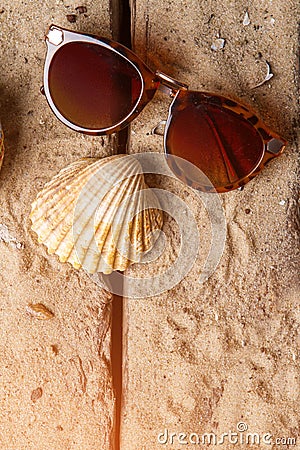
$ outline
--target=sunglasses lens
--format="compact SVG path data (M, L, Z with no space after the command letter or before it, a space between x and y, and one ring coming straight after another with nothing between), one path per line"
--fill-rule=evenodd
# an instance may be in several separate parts
M171 111L171 118L166 137L166 147L167 153L183 158L192 163L200 169L217 189L229 189L251 173L259 164L264 153L264 143L258 132L252 124L240 114L226 108L226 101L231 107L235 103L222 97L190 91L181 91L178 95ZM186 177L200 189L205 190L208 186L203 185L203 180L195 179L192 173L184 173Z
M133 65L124 57L104 46L91 43L79 42L72 42L62 46L53 56L49 69L48 81L51 98L55 106L63 117L72 123L82 128L93 130L99 130L109 128L121 122L132 112L136 105L143 89L141 77Z

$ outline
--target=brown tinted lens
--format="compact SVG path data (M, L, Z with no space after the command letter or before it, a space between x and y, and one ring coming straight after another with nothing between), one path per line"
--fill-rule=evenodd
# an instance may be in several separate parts
M57 109L67 120L80 127L93 130L98 130L108 128L121 122L134 109L142 90L142 82L138 72L125 58L111 50L100 45L81 42L73 42L62 46L54 55L49 70L49 88L52 99Z
M178 96L171 110L171 119L166 138L166 146L167 152L185 159L197 166L209 179L216 188L229 187L246 177L258 166L264 151L264 145L262 139L254 126L241 115L224 107L225 98L191 91L181 91ZM184 176L191 177L193 182L199 181L201 190L201 181L193 179L192 174L188 174Z

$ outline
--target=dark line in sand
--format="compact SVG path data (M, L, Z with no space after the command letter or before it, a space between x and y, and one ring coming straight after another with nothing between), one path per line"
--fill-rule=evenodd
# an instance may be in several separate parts
M122 296L113 294L112 302L111 337L111 359L112 383L115 399L115 405L113 431L113 441L112 446L113 450L121 450L121 427L123 399L123 356L124 310L124 301ZM112 38L131 49L131 23L130 0L110 0L110 13ZM119 132L115 139L114 148L115 154L126 153L129 141L129 128L127 127ZM113 274L108 278L110 283L114 288L114 279ZM121 291L123 293L123 285ZM120 292L119 288L117 291Z

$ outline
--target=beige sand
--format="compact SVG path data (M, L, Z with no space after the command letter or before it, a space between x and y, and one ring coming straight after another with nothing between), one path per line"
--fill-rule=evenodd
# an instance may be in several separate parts
M57 1L38 2L6 1L1 3L1 72L0 87L1 118L5 134L6 152L1 175L1 279L1 367L0 448L4 450L89 449L110 448L113 402L110 380L109 351L109 308L110 296L104 292L87 276L59 263L56 257L49 257L43 247L37 244L36 235L30 231L29 215L32 201L46 181L68 163L83 156L103 156L113 152L107 139L84 137L69 130L54 118L39 90L41 85L45 47L43 35L51 22L109 36L109 3L85 2L88 17L79 14L75 26L66 20L66 14L74 13L78 3ZM27 304L41 303L54 313L54 319L40 320L27 314Z
M128 301L128 389L124 430L124 449L207 448L202 446L180 444L178 435L196 433L201 437L205 433L214 432L218 438L230 430L236 433L238 422L244 422L248 427L248 432L269 433L275 438L286 437L297 438L299 447L299 252L297 233L299 229L299 207L297 179L298 163L297 145L298 127L297 23L299 8L297 2L252 1L249 5L239 2L210 2L200 1L181 2L132 2L134 22L133 35L135 49L149 64L188 84L190 88L218 92L239 98L253 107L268 124L288 139L290 144L285 154L242 190L221 195L227 222L227 239L220 265L207 283L199 285L198 281L203 265L201 258L187 277L172 291L151 299ZM165 119L170 100L160 95L139 117L132 127L131 152L162 151L162 137L148 134L159 121ZM267 59L275 76L258 89L250 89L264 79ZM217 37L225 39L224 50L212 51L211 46ZM233 445L226 441L211 448L248 448L248 445ZM198 205L198 220L200 225L207 224L207 219ZM184 193L184 197L193 210L197 209L194 198ZM242 24L247 10L251 23L247 26ZM166 233L171 236L173 228L166 224ZM207 244L206 236L201 229L204 248ZM167 186L160 181L159 187Z
M205 446L183 445L178 441L180 432L201 434L213 432L220 438L223 433L237 430L238 423L244 422L251 433L272 434L273 438L298 438L298 444L289 448L299 448L299 252L298 248L299 202L297 185L298 157L298 83L297 66L299 6L297 1L252 1L249 5L236 1L159 1L132 1L133 42L136 52L149 64L189 84L191 88L218 92L239 98L253 107L272 129L283 135L290 142L286 152L243 190L221 195L227 222L227 238L224 253L217 269L208 282L200 286L198 282L210 241L209 219L195 194L169 181L152 177L149 181L163 189L171 188L186 201L197 218L203 244L197 263L186 278L170 291L152 298L127 300L126 392L122 434L122 450L200 448ZM1 363L0 450L110 449L113 404L109 355L109 295L98 287L85 273L60 264L55 256L49 256L30 230L30 206L38 191L60 168L82 156L104 156L115 152L114 140L81 136L61 125L53 116L39 92L45 51L43 33L51 22L74 29L110 36L109 2L101 0L83 2L87 7L86 17L78 12L76 24L69 24L65 15L74 13L78 2L54 0L43 2L4 0L0 6L1 60L0 94L1 118L6 138L6 155L0 175L1 191L0 233L1 263ZM132 125L130 152L162 151L162 137L149 134L152 128L166 118L169 99L160 93ZM178 233L171 219L167 219L164 227L168 241L163 261L152 267L153 272L165 268L177 253ZM55 316L48 320L40 320L28 313L28 304L43 303ZM253 89L265 76L265 60L270 63L274 77L258 89ZM212 448L245 450L246 444L231 444L227 441ZM224 49L213 51L211 46L218 37L225 39ZM166 429L177 436L167 436L167 444L159 443L157 437ZM145 272L142 266L129 270L134 276ZM246 9L251 23L243 26ZM288 448L282 443L275 448Z

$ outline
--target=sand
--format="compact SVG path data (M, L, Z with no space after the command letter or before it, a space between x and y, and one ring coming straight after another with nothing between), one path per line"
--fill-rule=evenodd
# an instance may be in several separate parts
M113 400L110 381L109 348L110 295L99 288L84 272L78 273L69 266L60 264L56 257L49 257L44 247L38 245L36 235L30 229L29 215L32 202L43 185L66 164L85 156L105 156L113 151L107 139L85 137L69 130L54 118L40 92L43 74L43 63L46 50L43 35L51 22L67 27L80 28L110 36L108 4L85 3L88 10L86 16L75 12L76 2L36 2L6 1L1 3L1 61L2 65L0 85L1 99L1 118L5 135L6 152L1 174L1 212L0 227L1 243L1 386L0 441L2 450L41 449L89 449L110 448L112 426ZM51 320L40 320L28 313L28 304L41 303L55 315ZM78 18L75 26L69 23L65 15L75 13Z
M299 169L298 38L299 6L297 1L253 1L248 4L227 0L223 1L153 2L131 1L133 48L147 64L189 84L190 88L225 94L249 104L270 127L289 142L286 152L241 190L219 196L226 221L226 240L218 267L205 283L199 281L211 242L211 222L204 206L195 193L172 180L157 176L148 176L149 185L172 192L186 203L195 216L200 236L199 255L186 277L169 290L153 297L126 300L125 397L122 425L122 450L207 448L207 444L193 445L207 433L214 433L216 444L211 448L246 449L246 433L258 433L261 443L250 448L261 448L263 440L269 440L269 448L286 448L290 437L290 448L299 448L299 193L297 179ZM0 4L1 60L0 95L1 119L5 134L6 152L0 175L1 203L0 213L1 375L0 441L2 450L111 449L113 406L110 359L110 295L82 271L78 272L49 255L30 229L29 215L32 201L45 182L70 162L85 156L105 156L116 152L115 139L79 135L57 122L40 93L45 48L43 34L50 23L109 37L111 25L109 3L101 0L85 2L87 14L76 12L77 2L49 0L38 5L33 1L5 0ZM160 92L131 126L129 153L163 152L163 138L150 132L159 122L166 119L170 98ZM173 218L165 217L166 250L160 260L150 264L150 269L138 265L128 270L128 276L153 276L174 262L179 251L179 233ZM41 303L55 315L42 321L28 311L28 305ZM266 76L266 60L274 76L260 87L253 89ZM69 14L76 14L76 22L71 24L65 17ZM247 10L251 22L243 25ZM133 287L127 283L128 296Z

